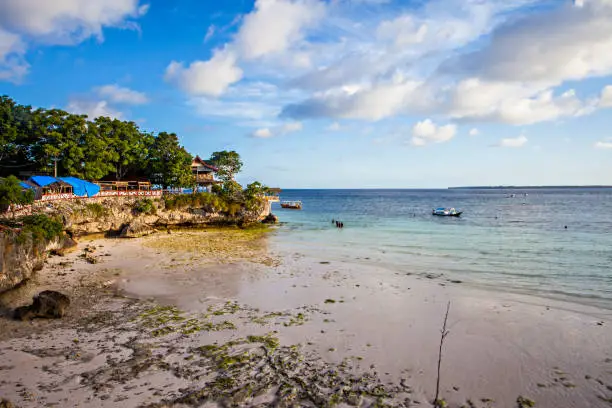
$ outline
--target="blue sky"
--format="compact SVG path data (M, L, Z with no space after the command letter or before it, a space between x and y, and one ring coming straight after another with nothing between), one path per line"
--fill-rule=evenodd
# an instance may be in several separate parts
M94 116L105 115L135 121L148 131L175 131L190 152L206 157L214 150L235 149L242 155L246 165L238 181L247 182L258 179L270 185L288 188L408 188L486 185L612 184L612 0L413 0L234 0L219 2L192 0L55 0L1 0L0 5L0 92L26 105L61 108Z

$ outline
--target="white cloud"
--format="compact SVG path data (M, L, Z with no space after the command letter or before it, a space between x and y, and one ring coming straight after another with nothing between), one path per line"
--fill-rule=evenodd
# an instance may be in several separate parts
M377 36L380 40L392 42L398 47L407 46L423 42L428 31L428 27L426 23L418 23L412 15L402 15L393 20L382 21L377 29Z
M240 80L243 73L241 69L236 66L236 56L232 51L226 50L217 50L209 61L194 61L186 69L183 64L174 61L167 67L165 75L166 81L173 83L180 87L183 91L192 95L219 96L225 92L230 85Z
M260 138L269 138L273 136L273 135L272 131L268 128L260 128L262 129L258 129L253 133L253 137Z
M253 59L287 50L292 44L299 43L302 39L304 34L303 30L316 23L324 15L325 9L324 3L317 0L257 0L255 4L255 10L244 17L243 23L236 37L236 45L240 51L240 55L246 59Z
M612 55L608 50L612 49L612 2L608 0L590 0L583 2L582 7L574 7L568 2L549 11L532 13L509 24L503 25L495 31L488 45L483 49L461 56L446 67L448 71L464 70L492 80L499 80L541 82L556 85L568 80L578 80L593 76L602 76L612 73Z
M126 19L139 17L147 13L148 5L140 5L140 0L89 0L85 2L80 0L58 0L54 1L36 0L5 0L0 3L0 25L13 32L26 34L47 43L54 44L74 44L80 42L89 37L94 36L101 40L103 27L110 27L115 26L126 27Z
M494 81L484 81L477 78L470 78L460 82L451 94L448 114L455 118L478 120L493 121L517 125L524 125L553 120L567 116L578 116L588 113L591 108L590 102L581 101L576 95L574 90L569 90L558 96L554 95L552 90L548 89L540 90L536 87L508 82Z
M204 39L204 42L208 42L214 35L216 32L216 26L214 25L210 25L207 30L207 32Z
M387 81L364 87L354 86L317 94L312 98L301 103L287 106L281 115L298 119L313 117L325 117L378 120L404 113L411 108L417 110L427 104L427 95L423 91L421 82L407 81L400 77L396 77L391 81Z
M14 34L4 30L0 26L0 80L8 80L14 82L19 82L29 69L29 64L24 60L23 56L26 50L26 46L19 35Z
M447 142L455 136L457 128L455 124L451 124L440 126L436 125L432 120L428 119L417 123L413 126L411 143L416 146L422 146L430 142L439 143Z
M333 132L341 130L341 127L339 123L337 122L333 122L333 123L329 125L326 129L327 131L331 131Z
M524 146L528 141L528 139L523 135L521 135L515 138L505 138L501 139L497 146L501 147L512 148L520 148Z
M268 127L255 130L252 134L253 137L260 138L270 138L276 136L280 136L285 135L291 133L297 132L303 129L303 126L301 122L287 122L287 123L271 128Z
M138 27L132 19L140 17L146 13L148 5L140 5L140 0L57 0L53 1L37 0L2 0L0 4L0 79L18 81L27 71L28 65L23 59L28 47L31 43L55 45L72 45L77 44L93 36L103 42L103 29L107 27L134 28Z
M82 114L86 114L90 120L94 119L101 116L119 119L123 119L123 113L116 110L110 106L106 100L99 101L76 98L71 100L66 108L67 111L71 113Z
M600 141L597 141L594 145L595 148L600 149L612 149L612 138L609 139Z
M601 107L612 107L612 85L606 85L602 90L599 103Z
M476 136L480 134L480 132L477 128L473 128L469 131L469 135L472 136Z
M111 102L122 104L138 105L147 103L148 99L145 94L125 87L121 87L115 84L106 85L95 88L96 93L102 98L108 99Z

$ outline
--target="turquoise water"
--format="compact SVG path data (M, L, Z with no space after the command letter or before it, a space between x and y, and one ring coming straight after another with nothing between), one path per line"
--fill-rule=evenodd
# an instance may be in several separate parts
M556 297L612 308L612 189L540 189L500 190L287 190L282 193L281 200L302 200L304 207L302 211L285 210L275 203L273 209L283 223L276 238L279 242L288 243L306 252L335 259L375 263L395 271L418 273L443 273L448 279L457 279L469 284L505 291L536 294L541 296ZM430 214L433 207L454 207L465 212L461 218L435 217ZM331 224L332 219L343 221L345 226L341 231Z

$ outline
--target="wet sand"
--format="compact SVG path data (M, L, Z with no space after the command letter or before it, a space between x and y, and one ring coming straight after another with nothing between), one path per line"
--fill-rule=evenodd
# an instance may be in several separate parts
M20 406L168 406L214 406L218 403L243 406L308 406L385 403L395 406L429 406L434 396L438 343L446 304L450 300L449 333L444 345L440 396L451 406L516 407L519 396L535 401L537 407L611 407L612 395L612 316L609 310L522 295L483 291L436 276L390 271L371 261L318 259L288 246L269 245L267 240L235 235L231 248L223 234L216 236L206 232L181 232L130 240L100 240L79 245L93 247L100 263L88 264L78 251L63 258L52 258L37 280L2 298L4 304L17 307L42 289L59 289L72 295L75 302L68 317L59 321L16 322L0 320L0 396Z

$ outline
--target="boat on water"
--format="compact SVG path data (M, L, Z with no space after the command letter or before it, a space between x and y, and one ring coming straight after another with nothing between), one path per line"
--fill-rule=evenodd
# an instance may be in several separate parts
M282 202L281 203L281 207L287 209L292 209L301 210L302 208L302 202L300 201L284 201Z
M432 215L439 216L446 216L457 217L461 216L462 212L458 211L454 208L437 208L432 210Z

